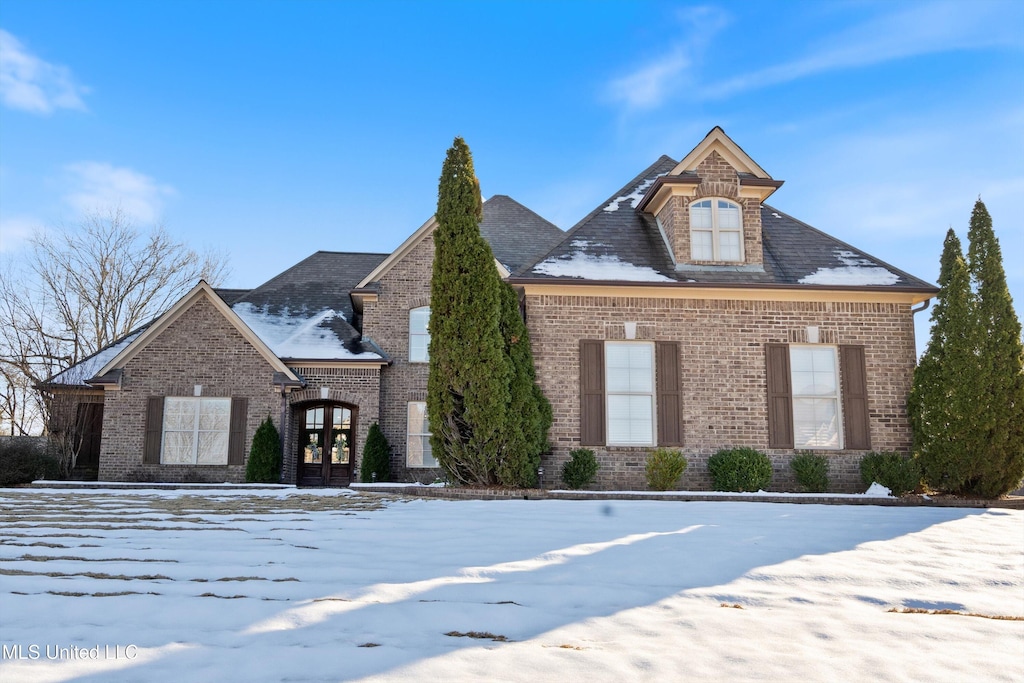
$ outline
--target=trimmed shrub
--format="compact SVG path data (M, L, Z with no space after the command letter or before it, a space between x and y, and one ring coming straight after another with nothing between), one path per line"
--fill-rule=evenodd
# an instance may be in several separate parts
M0 441L0 486L11 486L30 483L35 480L42 479L60 479L61 470L59 461L45 449L29 440L5 439Z
M824 492L828 490L830 482L828 476L829 463L827 457L810 453L800 453L790 461L790 465L803 492L812 493Z
M872 452L862 458L860 465L861 478L866 487L876 482L888 488L895 495L902 495L915 491L920 484L921 474L918 462L911 458L894 452Z
M562 465L562 480L567 488L575 490L583 488L592 482L600 466L597 462L593 451L585 448L579 448L570 452L571 459Z
M360 468L362 483L382 482L390 480L390 449L389 444L378 423L374 422L371 426L363 450Z
M708 469L713 482L714 489L721 491L754 492L765 489L770 485L772 474L771 464L767 455L751 448L742 447L730 449L722 449L708 459Z
M269 416L261 423L254 435L246 468L246 481L253 483L276 483L280 481L282 461L279 433Z
M664 491L674 489L688 464L687 460L679 450L663 448L657 448L650 452L646 461L646 475L648 486L651 490Z

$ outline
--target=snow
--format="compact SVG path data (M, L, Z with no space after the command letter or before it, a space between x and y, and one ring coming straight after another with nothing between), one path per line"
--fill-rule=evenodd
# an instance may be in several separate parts
M636 208L644 196L646 190L655 182L657 178L668 174L666 172L645 180L636 186L630 193L618 197L614 199L602 209L606 212L613 212L619 210L619 203L630 199L632 208Z
M410 500L327 490L219 491L80 491L0 490L0 644L0 681L399 681L452 680L561 681L687 680L714 681L1021 681L1024 621L984 617L1024 617L1024 510L732 502L503 500L499 501ZM905 609L962 614L898 613Z
M78 386L86 386L86 380L93 378L109 361L115 357L141 334L141 330L124 338L119 342L104 349L52 378L54 384Z
M272 314L247 302L233 305L233 310L260 339L280 358L317 359L379 359L380 355L370 352L356 354L348 350L328 325L336 319L345 320L344 315L331 309L322 310L314 314L295 315L286 310L279 314Z
M568 258L562 257L552 257L536 265L533 269L534 273L594 280L659 282L669 282L674 280L649 267L638 266L622 261L615 255L594 255L576 251L570 254Z
M834 253L838 261L844 265L840 267L820 268L814 273L798 280L802 284L856 286L869 285L890 285L895 284L900 280L898 275L868 259L850 251L837 249Z

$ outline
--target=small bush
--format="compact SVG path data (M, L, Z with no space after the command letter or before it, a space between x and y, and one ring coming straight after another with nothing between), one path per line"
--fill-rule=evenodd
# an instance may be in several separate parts
M664 491L674 489L677 485L680 478L687 467L688 463L681 451L663 448L658 448L649 453L646 463L646 475L648 486L651 490Z
M876 482L888 488L895 495L902 495L915 491L920 483L921 475L919 464L911 458L894 452L872 452L862 458L860 465L861 478L866 487Z
M590 484L594 479L599 468L593 451L585 448L579 448L570 452L571 459L562 465L562 480L568 489L580 489Z
M830 482L828 476L829 463L826 457L809 453L800 453L790 461L790 466L794 472L797 481L803 492L813 493L824 492L828 490Z
M60 479L61 471L59 461L45 449L30 441L26 440L11 439L0 441L0 486L11 486L30 483L35 480L42 479Z
M362 483L382 482L390 481L390 449L389 444L377 422L371 425L363 450L360 468ZM376 479L373 478L376 472Z
M279 433L269 416L261 423L253 437L249 458L246 467L246 481L253 483L276 483L280 481L282 461Z
M771 482L772 472L771 464L767 455L751 448L742 447L738 448L720 450L708 459L708 468L716 491L753 492L766 489Z

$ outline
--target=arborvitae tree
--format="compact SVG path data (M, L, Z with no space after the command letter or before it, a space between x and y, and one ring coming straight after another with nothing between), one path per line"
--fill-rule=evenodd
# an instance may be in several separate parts
M390 480L390 448L387 440L376 421L371 426L363 449L360 469L361 473L361 482L370 483L374 481L382 482Z
M940 290L931 314L932 328L929 344L916 369L908 404L915 445L925 482L935 490L961 491L971 478L973 398L975 393L973 386L977 365L973 350L975 345L971 320L971 296L968 272L959 240L953 230L948 229L942 254L939 280Z
M431 308L427 410L432 433L431 442L434 456L452 481L472 485L496 484L495 466L502 454L509 399L510 362L504 351L500 325L502 284L489 246L479 233L479 223L482 217L482 202L469 148L462 138L456 138L446 157L440 178L434 238L435 252L431 285Z
M269 416L261 423L254 435L246 468L246 481L258 483L275 483L280 481L282 458L279 433Z
M532 487L536 485L541 456L548 449L547 434L553 417L550 405L537 384L528 330L523 320L517 293L511 286L502 283L501 329L507 355L511 364L510 400L506 425L504 454L497 467L497 477L500 484L515 487Z
M1021 325L1015 313L1006 280L999 243L993 231L992 220L980 197L974 207L970 221L968 263L975 295L972 321L976 331L977 349L976 385L979 391L971 415L975 423L977 470L970 492L985 497L997 497L1017 488L1024 477L1024 351L1021 340Z

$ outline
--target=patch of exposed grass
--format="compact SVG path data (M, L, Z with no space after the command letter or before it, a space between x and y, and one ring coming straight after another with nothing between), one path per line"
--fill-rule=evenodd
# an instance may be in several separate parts
M359 645L356 647L365 648L371 648L378 647L381 645L378 643L368 642Z
M54 591L50 590L45 592L48 594L71 597L117 597L131 595L161 595L160 593L152 592L125 591L113 592L95 592L91 593L81 592L59 591Z
M0 575L21 576L44 576L53 578L82 577L97 579L124 580L174 580L170 577L160 574L131 576L125 575L113 575L104 573L90 572L71 573L55 572L35 572L27 570L13 569L6 569L0 568Z
M11 561L37 561L41 562L50 561L69 561L92 562L137 562L178 563L180 560L172 559L168 560L140 558L89 558L77 556L53 556L25 554L17 558L0 558L0 562Z
M496 635L489 632L481 632L475 631L465 632L452 631L445 633L446 636L455 637L466 637L474 639L488 639L497 642L511 642L505 635Z
M954 615L976 617L998 620L1024 621L1024 616L998 615L993 615L949 609L930 609L907 607L901 608L892 608L888 610L889 613L912 614L949 615Z
M720 604L720 607L729 608L740 609L744 609L743 606L737 603L729 604L724 602Z
M209 592L201 594L197 597L209 597L221 599L241 599L249 597L245 595L239 595L227 596L219 595Z

